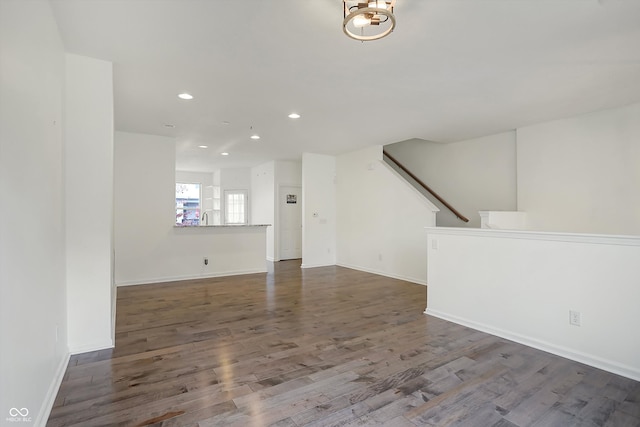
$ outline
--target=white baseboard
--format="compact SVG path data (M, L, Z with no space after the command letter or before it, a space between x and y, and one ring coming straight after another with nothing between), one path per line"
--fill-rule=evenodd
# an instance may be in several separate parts
M108 340L106 341L96 342L87 344L75 345L69 345L69 351L72 356L73 355L95 351L112 348L115 346L112 340Z
M44 427L47 422L54 404L56 397L70 360L71 353L69 351L60 361L56 370L44 399L42 405L34 422L34 426L40 427L40 426Z
M343 267L375 274L413 283L426 286L427 285L426 280L421 279L402 275L390 273L382 271L364 267L343 263L337 263L336 265Z
M334 266L337 264L306 264L302 263L300 268L306 269L307 268L326 267L330 266Z
M116 287L159 283L190 280L223 277L241 275L263 273L267 272L266 265L265 268L247 270L229 271L221 272L205 275L190 275L178 276L160 277L117 282Z
M620 364L614 361L604 359L588 354L558 345L526 336L513 332L497 328L453 315L427 308L424 313L436 317L462 325L525 345L594 367L638 381L640 381L640 371L636 368Z

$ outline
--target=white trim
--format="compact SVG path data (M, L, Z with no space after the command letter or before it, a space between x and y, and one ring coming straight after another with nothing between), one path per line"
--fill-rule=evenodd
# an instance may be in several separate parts
M337 264L312 264L314 265L309 264L305 264L303 263L300 268L306 269L307 268L327 267L331 266L335 266Z
M35 426L45 426L47 422L51 412L61 384L62 382L68 366L71 354L69 351L62 358L59 363L54 376L51 382L40 409L34 423Z
M554 232L511 230L483 229L475 228L439 227L425 227L427 234L435 234L456 235L480 237L510 238L515 239L533 240L556 241L575 243L583 243L627 246L640 246L640 236L611 235L597 234L568 233Z
M90 352L97 351L105 349L114 348L114 343L110 340L106 341L98 342L76 346L70 346L69 349L71 355L73 355Z
M270 262L275 262L280 260L278 258L277 261L274 257L270 257L268 256L267 255L266 260Z
M249 189L223 189L223 197L224 203L221 207L223 211L222 214L223 218L223 225L227 226L240 225L248 225L249 223L250 204L249 203ZM244 195L244 219L243 223L229 223L228 213L227 198L230 195Z
M365 272L387 277L391 278L405 281L420 285L427 286L426 280L424 280L407 276L394 274L378 270L367 268L349 264L341 263L337 263L336 265L343 267Z
M149 284L169 282L191 280L197 279L216 278L221 277L241 275L263 273L267 272L266 265L264 269L258 269L244 270L220 272L206 275L195 275L173 276L144 279L125 281L116 283L116 287L125 286L140 285Z
M620 364L613 361L600 358L586 353L575 351L571 349L544 341L538 340L530 337L476 322L470 320L431 309L426 308L424 313L445 320L506 339L563 357L582 363L638 381L640 381L640 371L632 367Z

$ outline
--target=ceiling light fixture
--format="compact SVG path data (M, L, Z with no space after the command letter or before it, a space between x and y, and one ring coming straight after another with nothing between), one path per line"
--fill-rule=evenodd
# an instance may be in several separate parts
M396 23L393 13L395 4L395 0L386 1L382 0L359 1L349 0L343 0L343 30L346 35L356 40L363 41L370 41L379 39L385 37L394 30Z
M223 156L227 156L230 154L227 152L222 152L221 155Z
M208 146L206 145L200 145L197 147L204 149L208 148Z
M164 127L169 128L175 128L175 125L173 124L164 124Z
M185 100L189 100L193 99L193 96L191 94L187 93L182 93L178 94L178 96L179 98Z
M301 117L300 114L296 113L292 113L287 116L292 119L297 119Z
M256 140L260 139L260 136L256 134L252 134L250 137L251 139ZM253 131L253 126L250 126L250 130Z

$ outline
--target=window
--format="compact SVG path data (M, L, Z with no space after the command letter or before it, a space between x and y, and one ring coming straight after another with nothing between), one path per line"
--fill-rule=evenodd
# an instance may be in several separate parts
M200 190L200 184L176 183L176 226L198 226L200 222L200 201L201 197Z
M224 192L225 196L225 224L247 224L247 190L229 190Z

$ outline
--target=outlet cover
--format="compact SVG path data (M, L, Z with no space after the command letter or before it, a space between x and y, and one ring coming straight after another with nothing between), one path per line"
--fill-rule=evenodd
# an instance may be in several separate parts
M581 313L577 311L570 310L569 313L569 321L570 325L577 326L581 326Z

